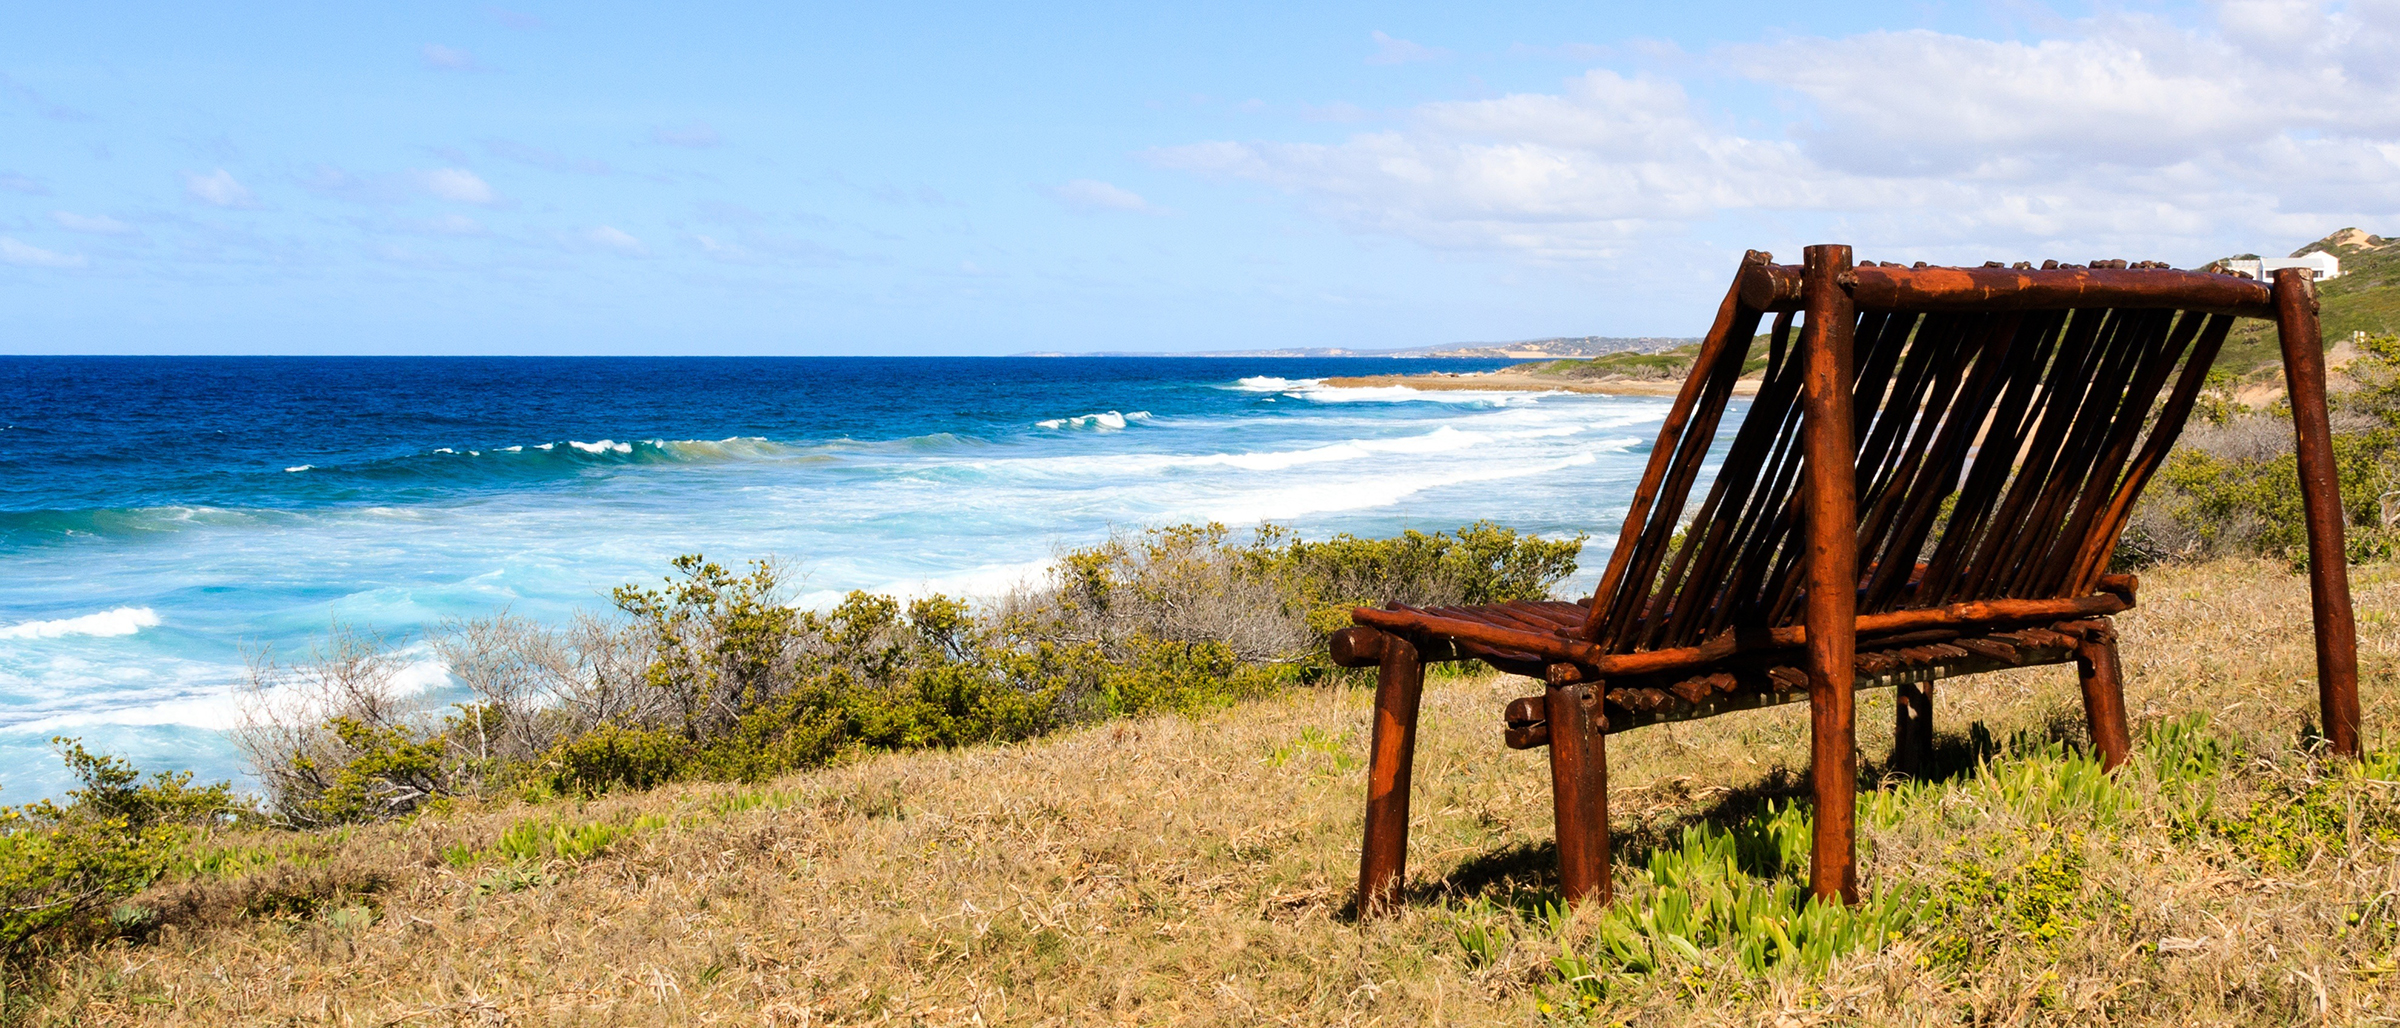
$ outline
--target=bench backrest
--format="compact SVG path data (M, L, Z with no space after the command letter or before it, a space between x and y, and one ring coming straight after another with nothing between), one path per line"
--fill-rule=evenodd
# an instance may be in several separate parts
M2139 493L2173 447L2236 316L2274 317L2274 290L2251 279L2149 266L1933 268L1862 264L1839 275L1841 295L1812 306L1802 271L1753 251L1744 261L1662 430L1600 585L1583 635L1614 653L1693 645L1727 630L1740 634L1801 623L1805 592L1804 339L1846 349L1856 490L1858 614L2004 598L2062 598L2089 595L2104 572ZM1762 323L1767 324L1765 377L1729 445L1717 450L1718 431ZM1714 484L1687 524L1682 516L1694 484L1716 454ZM1835 310L1821 332L1793 324L1797 311Z

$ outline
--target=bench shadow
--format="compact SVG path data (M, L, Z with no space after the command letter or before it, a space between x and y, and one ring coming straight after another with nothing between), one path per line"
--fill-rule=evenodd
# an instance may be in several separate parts
M1405 902L1484 901L1530 914L1561 901L1554 840L1510 842L1466 858L1441 877L1417 879L1402 892ZM1645 818L1630 827L1616 821L1611 836L1612 861L1619 865L1645 865L1656 850L1679 847L1685 829L1702 824L1725 830L1754 823L1769 814L1769 804L1811 804L1813 779L1808 769L1778 767L1668 816ZM1936 732L1929 764L1915 782L1946 782L1970 777L1992 758L2038 746L2059 745L2074 753L2090 752L2081 708L2052 711L2041 724L1999 736L1979 720L1960 731ZM1889 770L1888 758L1863 761L1859 778L1861 790L1879 790L1912 780ZM1355 916L1355 899L1344 914ZM1747 869L1764 877L1770 869Z

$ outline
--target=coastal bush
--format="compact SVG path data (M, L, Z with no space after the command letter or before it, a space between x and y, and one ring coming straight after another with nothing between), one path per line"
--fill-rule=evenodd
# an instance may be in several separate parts
M1277 552L1276 567L1288 577L1288 589L1311 604L1372 605L1396 601L1417 605L1482 604L1547 598L1551 587L1573 573L1585 536L1553 541L1526 535L1486 522L1476 522L1452 533L1422 533L1411 530L1388 539L1361 539L1344 534L1318 543L1293 538Z
M1098 545L1062 552L1044 582L1000 598L985 612L940 594L911 600L854 591L825 611L794 607L788 566L760 559L737 571L695 554L676 558L662 582L614 589L615 622L587 616L558 629L510 614L445 623L429 643L474 697L443 714L404 700L394 686L403 664L382 640L340 627L301 664L254 660L248 718L236 736L258 770L277 821L303 827L401 817L445 796L501 789L584 795L693 779L753 781L862 753L1021 740L1095 718L1206 709L1331 674L1322 643L1356 605L1385 602L1478 603L1541 597L1573 571L1583 539L1545 540L1483 522L1456 530L1372 540L1343 535L1313 542L1269 526L1240 541L1221 524L1184 525L1116 535Z
M46 945L140 930L149 918L140 910L119 905L162 875L183 841L195 828L232 821L244 812L227 783L194 787L189 772L157 773L146 778L126 760L88 752L78 741L62 737L51 740L81 787L67 791L64 803L46 800L0 809L0 958L14 975L23 959Z
M2119 562L2130 565L2231 556L2265 557L2297 566L2306 564L2306 540L2289 403L2255 411L2231 399L2231 379L2216 376L2176 448L2138 506L2120 549ZM2367 336L2357 357L2342 371L2354 387L2332 393L2333 451L2344 504L2349 559L2356 564L2400 556L2400 336Z
M267 652L252 657L240 721L231 734L265 787L270 817L289 826L310 827L383 819L410 813L426 802L460 791L475 764L452 750L455 735L487 736L490 711L466 706L446 720L436 720L396 684L406 663L379 637L337 624L304 662L286 665Z
M1326 670L1320 658L1325 635L1347 624L1351 608L1393 602L1424 605L1489 603L1541 598L1574 571L1584 537L1550 541L1482 521L1448 532L1406 531L1392 538L1366 539L1344 534L1320 541L1303 540L1276 526L1263 526L1248 541L1236 541L1222 524L1186 525L1116 536L1103 544L1062 554L1044 587L1010 596L999 612L1015 637L1098 644L1109 659L1122 664L1151 658L1154 643L1221 644L1245 664L1282 666L1306 677Z

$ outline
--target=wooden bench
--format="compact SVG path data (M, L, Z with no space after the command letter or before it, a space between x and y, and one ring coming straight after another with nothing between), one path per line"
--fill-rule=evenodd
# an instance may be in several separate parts
M2136 580L2105 573L2136 499L2169 453L2236 318L2276 321L2295 418L2307 527L2323 733L2334 752L2358 754L2356 655L2313 280L2305 270L2280 270L2273 282L2115 261L2079 266L1949 268L1853 262L1849 246L1819 245L1796 267L1747 254L1663 426L1593 599L1458 607L1359 609L1330 643L1336 664L1379 667L1358 900L1362 917L1396 901L1404 873L1414 732L1426 661L1476 660L1545 682L1544 694L1507 705L1506 745L1549 748L1561 887L1570 900L1610 896L1605 735L1633 728L1806 699L1811 709L1815 894L1856 901L1854 690L1888 685L1898 691L1893 768L1917 772L1932 754L1932 681L2004 668L2075 662L2094 744L2111 768L2129 756L2113 615L2135 606ZM1717 430L1763 323L1769 364L1744 417L1721 451ZM1689 493L1709 462L1719 463L1710 491L1686 520Z

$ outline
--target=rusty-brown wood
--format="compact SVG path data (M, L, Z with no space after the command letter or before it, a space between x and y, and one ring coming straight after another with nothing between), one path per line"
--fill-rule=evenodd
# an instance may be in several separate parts
M1860 309L1917 311L1972 310L2170 309L2258 318L2276 317L2272 289L2258 281L2195 271L2074 268L2039 270L2000 268L1901 267L1865 265L1855 268L1842 282ZM1737 278L1737 293L1750 307L1768 312L1800 309L1804 305L1803 267L1762 263L1744 268Z
M1604 729L1597 716L1598 700L1591 685L1577 684L1547 690L1546 708L1553 787L1555 829L1562 894L1572 903L1594 898L1605 903L1611 896L1610 840L1607 828L1607 783Z
M1852 271L1848 286L1857 305L1863 308L1913 311L2040 309L2188 310L2251 317L2272 316L2271 290L2252 280L2198 272L2163 270L2078 269L2045 271L1998 268L1907 268L1862 266Z
M1787 626L1749 635L1727 631L1698 646L1620 654L1605 653L1597 645L1566 637L1412 610L1359 609L1352 612L1355 621L1408 633L1433 633L1468 642L1542 656L1584 668L1576 680L1673 672L1698 667L1751 652L1807 646L1808 634L1806 626ZM2006 625L2117 614L2134 606L2132 576L2104 576L2099 594L2067 599L1973 601L1936 608L1903 610L1856 617L1855 634L1900 632L1954 625Z
M1584 689L1593 738L1656 723L1808 700L1818 816L1811 877L1820 894L1854 899L1855 689L1897 686L1893 769L1922 773L1932 742L1931 682L2004 668L2076 662L2096 743L2113 767L2126 753L2121 672L2105 617L2133 608L2136 582L2106 570L2137 500L2168 457L2236 317L2276 316L2296 407L2318 629L2320 702L2331 747L2353 753L2358 745L2356 666L2313 296L2305 275L2276 283L2124 262L1937 268L1847 262L1846 247L1812 247L1802 265L1777 265L1763 252L1747 254L1660 432L1595 595L1587 602L1360 609L1332 645L1337 665L1383 667L1383 640L1406 637L1412 670L1434 660L1473 659L1548 683L1543 698L1510 704L1504 741L1512 747L1552 746L1557 772L1587 775L1582 758L1561 757L1548 704L1563 690ZM1718 437L1751 340L1769 313L1766 368L1727 444ZM1362 910L1373 911L1370 863L1396 888L1405 842L1395 851L1388 830L1362 856ZM1402 781L1405 763L1378 735L1375 782ZM1605 833L1605 815L1561 817L1562 830Z
M1413 752L1424 677L1415 646L1405 637L1383 633L1374 646L1379 671L1371 739L1364 838L1362 847L1357 907L1362 918L1398 900L1405 873Z
M1636 539L1643 534L1645 522L1659 490L1679 458L1690 461L1675 444L1682 439L1684 427L1709 377L1701 371L1713 367L1732 341L1736 324L1745 318L1740 298L1739 275L1724 300L1695 360L1695 373L1688 377L1663 424L1651 458L1637 487L1619 540ZM1582 637L1595 638L1608 616L1609 607L1604 601L1616 595L1634 556L1634 548L1621 545L1614 550L1605 569ZM1772 260L1770 254L1749 250L1743 261L1745 267L1763 266ZM1749 336L1744 332L1738 350L1746 352ZM1747 320L1754 324L1757 314L1751 313Z
M2094 745L2101 753L2105 768L2114 770L2129 760L2131 744L2124 703L2117 636L2112 623L2105 617L2082 625L2075 659L2086 709L2088 730Z
M2361 713L2357 693L2356 633L2348 581L2344 517L2327 410L2325 370L2313 276L2306 269L2280 269L2275 282L2276 311L2288 390L2294 413L2299 475L2308 535L2312 609L2317 647L2318 686L2324 735L2334 752L2351 758L2360 755Z
M1807 248L1804 278L1804 419L1808 671L1811 715L1812 776L1815 804L1811 875L1812 891L1821 898L1856 902L1854 821L1856 758L1852 679L1856 626L1857 528L1852 356L1855 309L1839 281L1852 267L1848 246L1822 245Z

